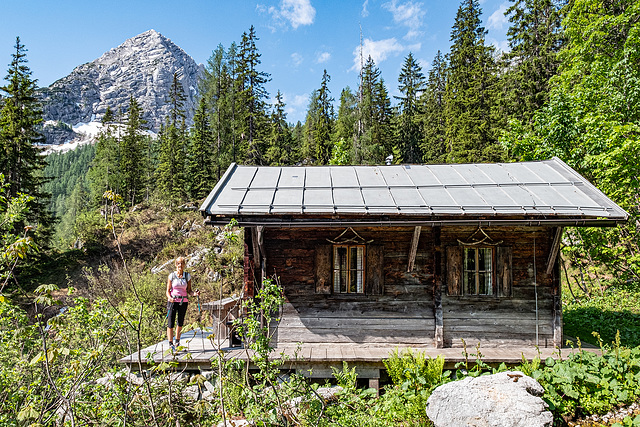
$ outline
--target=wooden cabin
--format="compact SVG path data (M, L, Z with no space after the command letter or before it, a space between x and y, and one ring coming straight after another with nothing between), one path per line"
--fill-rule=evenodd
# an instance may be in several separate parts
M286 296L273 341L278 348L300 343L321 345L408 346L433 349L480 345L484 348L507 347L562 346L562 315L559 252L564 227L607 227L626 221L628 214L557 157L547 161L495 164L278 167L264 167L231 165L200 208L208 224L225 225L234 217L245 230L245 298L251 298L264 278L277 276Z

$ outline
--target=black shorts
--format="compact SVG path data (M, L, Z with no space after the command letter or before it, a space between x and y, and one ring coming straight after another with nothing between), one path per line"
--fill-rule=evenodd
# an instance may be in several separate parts
M177 324L180 328L184 325L184 321L188 305L188 302L181 302L183 303L175 302L167 302L168 318L168 328L174 328L175 322L176 312L177 314Z

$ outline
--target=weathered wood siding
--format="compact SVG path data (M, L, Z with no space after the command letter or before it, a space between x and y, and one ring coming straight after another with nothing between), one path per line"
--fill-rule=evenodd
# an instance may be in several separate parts
M546 263L554 235L554 229L546 227L496 227L483 229L489 236L503 248L511 248L511 274L512 284L510 290L500 289L499 296L476 296L452 295L444 289L442 295L444 342L444 347L461 347L463 338L468 347L473 348L479 341L482 346L491 347L536 344L536 284L537 282L538 332L538 344L543 347L554 346L553 315L554 295L560 295L552 274L546 274ZM446 247L459 246L458 239L464 241L474 232L474 228L463 228L443 227L441 233L442 245ZM509 275L504 266L495 261L494 268L503 276ZM535 241L535 269L534 266L534 237ZM452 276L445 275L446 280Z
M371 263L370 256L380 254L383 265L378 278L368 270L365 285L365 294L333 294L330 290L330 277L320 277L321 283L316 283L316 262L326 263L325 256L316 257L317 252L326 252L326 247L332 245L327 239L334 240L343 230L334 228L320 229L267 229L264 236L268 274L279 276L287 301L283 308L275 337L279 344L300 342L311 343L327 342L344 343L387 343L410 344L433 346L435 326L433 304L433 250L431 230L423 230L418 247L414 271L407 274L407 264L414 227L357 229L358 234L368 241L373 240L368 246L367 262Z
M536 344L536 324L537 328L537 343L542 347L553 346L562 330L554 322L561 318L554 301L559 301L560 293L557 266L547 275L547 262L556 230L549 227L495 227L483 229L499 246L493 266L497 289L496 296L455 295L464 291L449 287L451 280L460 280L462 260L453 255L460 246L459 240L466 241L476 228L470 227L423 227L418 244L413 272L407 272L414 227L381 227L355 229L369 243L367 258L374 253L383 266L378 276L368 269L364 294L333 294L330 274L332 253L330 240L334 240L343 230L334 228L284 229L267 228L264 232L264 246L267 257L266 274L278 276L286 298L276 330L275 343L389 343L452 347L461 347L463 338L471 350L479 341L482 347L492 347ZM538 318L536 322L536 282ZM534 270L534 237L536 266Z

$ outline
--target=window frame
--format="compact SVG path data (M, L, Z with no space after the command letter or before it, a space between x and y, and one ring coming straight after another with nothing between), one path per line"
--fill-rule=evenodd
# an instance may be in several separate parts
M494 297L498 295L496 276L497 272L496 260L497 252L496 248L491 246L480 246L476 247L462 246L462 275L461 294L472 297ZM467 251L474 251L474 261L475 269L473 274L475 285L475 292L473 293L469 292L468 284L466 280L468 272L473 271L467 269ZM479 260L480 256L480 250L486 250L489 250L491 255L490 270L480 270ZM480 293L480 275L488 272L490 273L490 281L489 279L490 292L486 293Z
M367 244L333 244L332 249L331 279L332 283L331 288L333 294L338 295L366 295L367 259ZM346 292L342 292L340 284L336 284L336 273L338 273L338 277L342 277L340 265L336 269L336 262L337 252L339 248L347 248L347 262L349 265L349 255L352 249L362 248L362 264L361 268L357 268L357 260L356 263L356 268L352 269L348 264L346 270L347 274L346 283ZM353 272L361 272L362 278L361 291L357 291L357 278L356 281L356 291L350 291L351 275L352 277Z

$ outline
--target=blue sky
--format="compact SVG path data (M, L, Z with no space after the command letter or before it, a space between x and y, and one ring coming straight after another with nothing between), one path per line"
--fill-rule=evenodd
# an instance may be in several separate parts
M278 88L283 93L290 123L304 119L310 92L319 87L325 67L331 77L330 90L337 101L343 87L357 88L361 26L365 59L369 53L374 58L392 95L397 94L397 78L404 59L410 51L421 62L425 75L437 51L449 52L450 32L460 2L456 0L369 0L347 1L291 0L257 0L252 1L188 0L169 1L161 0L111 0L106 2L70 0L3 0L0 10L2 21L0 27L0 73L5 76L17 35L27 47L29 64L40 86L47 86L70 72L78 65L92 61L127 39L150 29L154 29L170 39L200 63L205 63L218 44L228 47L233 41L239 42L242 33L254 24L259 39L257 45L262 57L262 70L271 74L272 80L266 85L273 99ZM483 24L489 31L487 42L505 50L508 23L503 14L509 3L505 0L485 0L480 2L483 10Z

